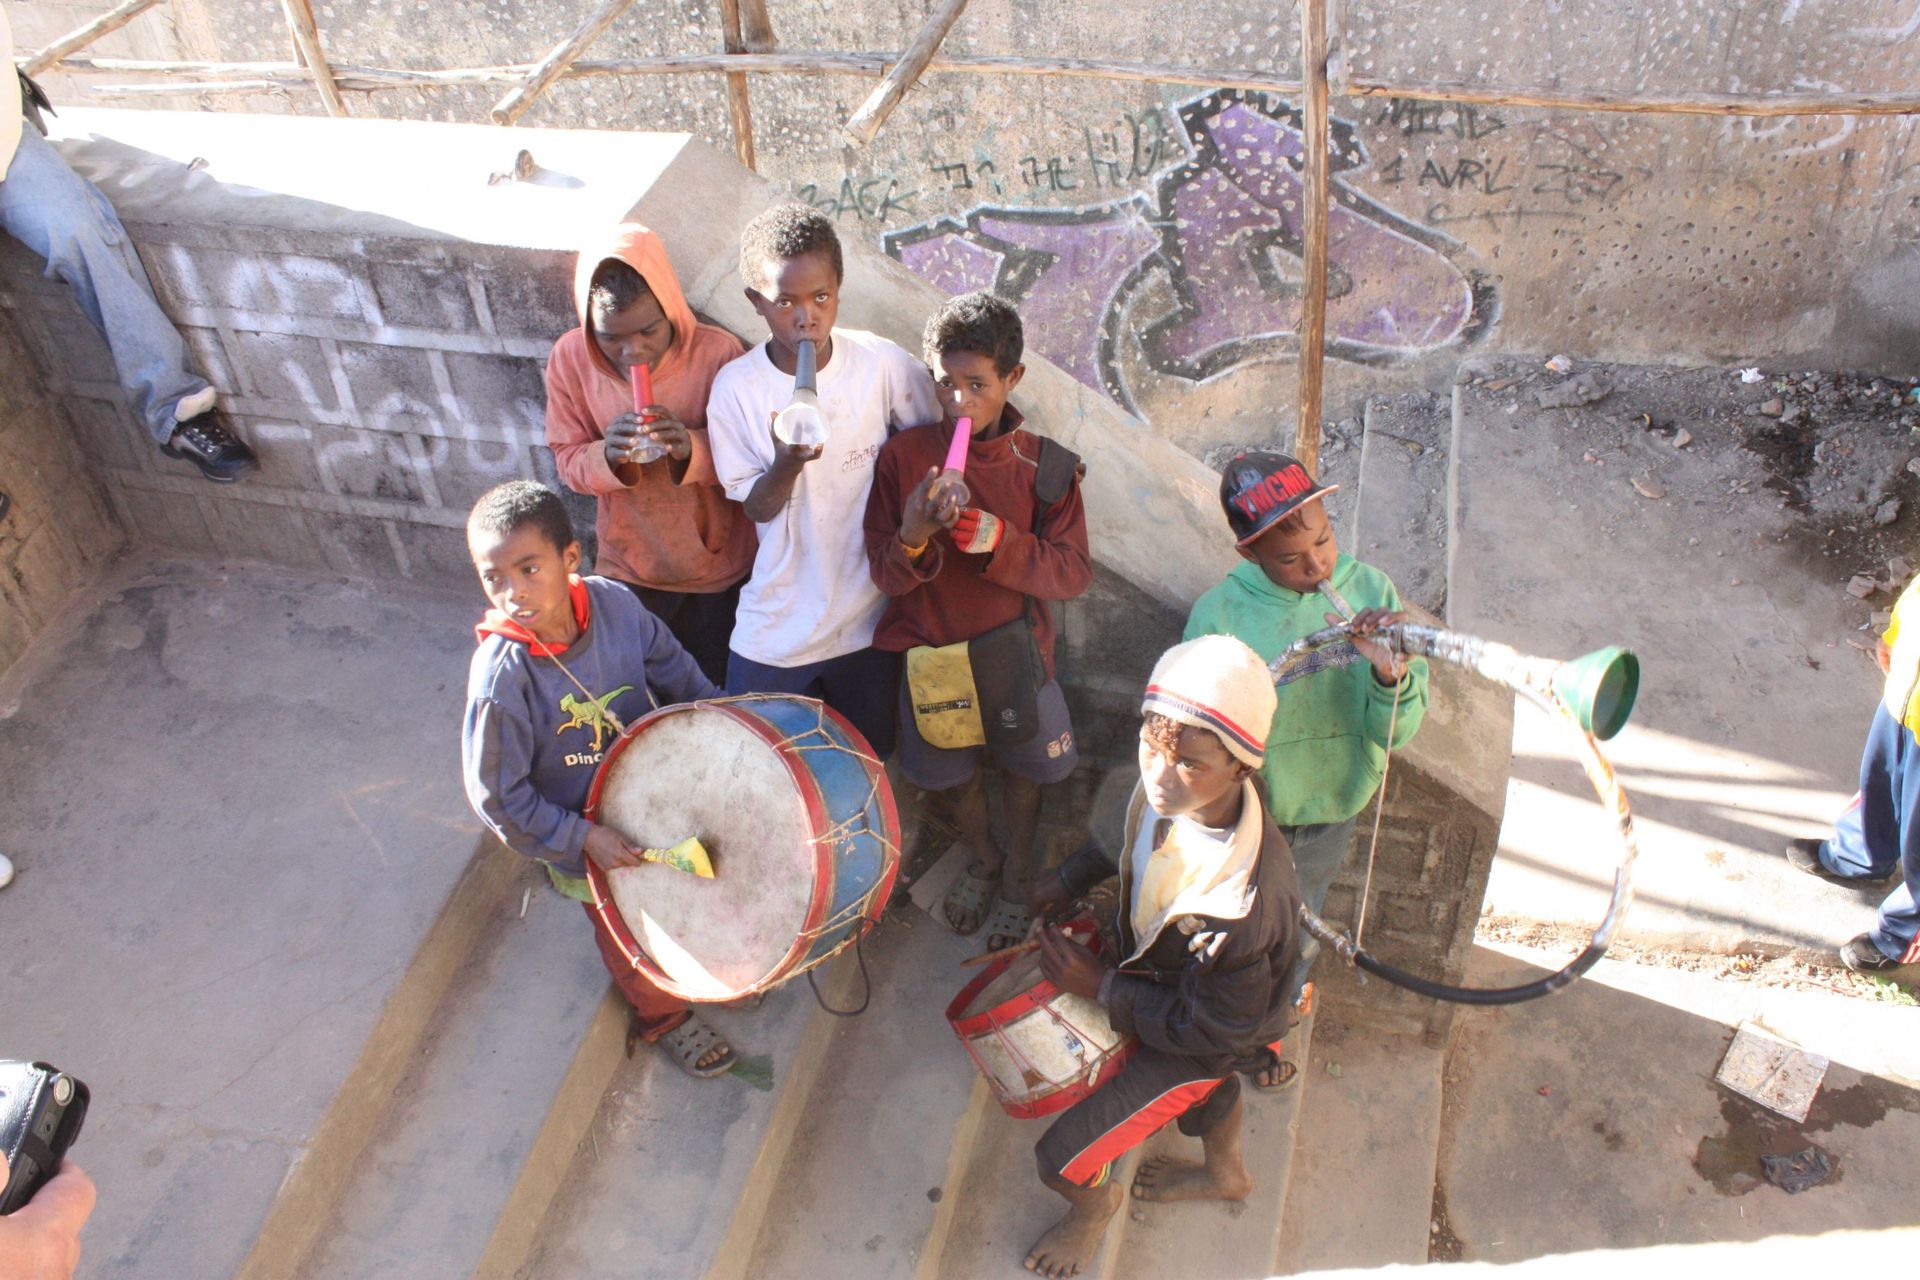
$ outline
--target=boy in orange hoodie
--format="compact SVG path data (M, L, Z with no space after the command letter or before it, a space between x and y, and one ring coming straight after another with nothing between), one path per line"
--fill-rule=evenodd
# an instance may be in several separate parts
M571 489L597 498L598 574L627 585L716 682L723 681L740 586L753 565L757 541L753 524L719 487L707 441L706 407L715 372L745 350L727 330L699 321L687 303L658 234L631 222L615 228L604 245L583 250L576 265L576 302L582 325L558 339L547 364L547 435L561 479ZM654 401L641 413L634 412L633 370L642 364L649 369ZM646 462L650 448L664 454Z

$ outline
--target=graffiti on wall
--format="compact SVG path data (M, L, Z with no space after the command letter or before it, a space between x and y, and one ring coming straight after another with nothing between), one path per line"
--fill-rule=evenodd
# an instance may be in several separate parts
M885 251L948 293L987 288L1019 304L1032 347L1093 387L1136 409L1123 367L1123 338L1137 332L1141 355L1153 371L1191 381L1210 379L1255 362L1288 358L1296 349L1302 290L1302 139L1298 111L1263 94L1224 90L1203 95L1178 109L1185 156L1164 164L1157 134L1135 129L1131 156L1124 145L1080 182L1117 186L1123 175L1145 179L1148 189L1079 207L1039 208L986 202L958 218L940 218L883 235ZM1457 263L1460 243L1370 200L1336 177L1329 226L1327 355L1360 364L1399 361L1473 338L1492 323L1496 300L1491 284ZM1331 147L1334 174L1362 171L1369 162L1352 126L1336 121ZM1057 157L1018 175L1027 184L1075 180Z

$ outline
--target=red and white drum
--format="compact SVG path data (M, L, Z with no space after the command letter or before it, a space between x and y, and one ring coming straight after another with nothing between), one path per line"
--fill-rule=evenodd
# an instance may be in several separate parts
M1008 1115L1026 1120L1054 1114L1089 1096L1123 1067L1139 1042L1114 1030L1101 1006L1093 1000L1061 991L1042 975L1037 951L996 960L964 987L948 1007L946 1017Z
M770 989L831 957L870 928L886 907L899 868L900 822L883 767L859 732L841 715L814 699L774 694L665 706L633 724L606 752L587 800L586 816L645 848L667 848L693 835L707 848L716 875L712 881L654 865L604 872L589 861L593 912L613 937L624 959L659 987L690 1002L727 1002Z

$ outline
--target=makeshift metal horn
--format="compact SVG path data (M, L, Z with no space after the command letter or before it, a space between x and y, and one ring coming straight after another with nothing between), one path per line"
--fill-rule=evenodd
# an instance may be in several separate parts
M1477 1005L1511 1004L1546 995L1572 983L1604 956L1632 899L1631 872L1638 851L1628 801L1598 743L1615 735L1629 719L1639 685L1639 661L1631 651L1614 645L1566 662L1525 655L1505 644L1418 623L1402 622L1383 626L1368 636L1401 654L1422 656L1462 666L1529 699L1563 728L1604 810L1615 818L1622 850L1608 907L1585 949L1565 967L1534 982L1507 988L1466 988L1427 980L1380 961L1303 905L1300 919L1308 931L1350 963L1409 990L1438 999ZM1315 650L1351 638L1353 609L1328 582L1318 589L1347 621L1313 633L1293 643L1268 665L1276 683L1280 683Z

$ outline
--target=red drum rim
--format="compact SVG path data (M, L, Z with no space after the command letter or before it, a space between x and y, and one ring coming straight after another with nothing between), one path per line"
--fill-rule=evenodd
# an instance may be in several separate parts
M723 997L695 996L680 990L675 980L647 957L613 901L604 870L587 858L585 869L594 899L586 907L604 924L627 963L667 993L696 1004L727 1003L766 991L798 973L800 961L813 944L813 931L830 912L832 857L819 835L830 827L817 779L801 769L793 753L783 748L790 738L760 718L742 713L733 703L754 698L754 694L735 698L712 699L659 707L633 723L607 750L595 774L583 813L589 821L597 821L601 796L615 760L645 728L664 718L697 710L719 711L770 746L788 772L813 838L814 872L812 890L803 924L785 955L752 985ZM821 702L818 709L845 731L868 759L873 757L871 746L843 715ZM883 819L891 831L898 831L897 807L888 787L878 787ZM900 869L898 860L874 891L874 901L885 903ZM870 913L840 946L871 929L876 919Z

